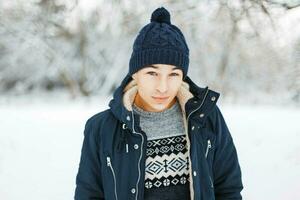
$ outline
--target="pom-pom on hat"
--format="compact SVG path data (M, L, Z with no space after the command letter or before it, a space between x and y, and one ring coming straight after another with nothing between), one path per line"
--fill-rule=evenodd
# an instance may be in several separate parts
M171 24L170 19L170 15L169 13L165 8L161 7L162 8L158 8L152 13L150 22L153 22L166 23L170 25Z
M165 64L174 65L181 68L183 72L183 79L187 75L189 63L189 49L186 43L184 36L178 27L171 24L171 20L170 13L164 7L160 7L153 11L151 16L150 23L144 26L139 32L134 42L133 47L133 51L129 63L129 74L131 75L144 67L151 64Z

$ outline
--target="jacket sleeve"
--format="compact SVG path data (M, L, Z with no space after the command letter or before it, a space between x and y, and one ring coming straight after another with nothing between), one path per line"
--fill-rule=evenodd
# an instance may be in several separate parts
M104 198L102 182L101 171L101 164L98 151L99 147L99 142L98 137L96 133L97 129L95 126L96 123L90 118L85 124L83 144L82 144L80 161L78 171L76 178L76 186L74 200L103 200Z
M241 192L243 188L241 173L241 171L235 146L232 137L220 110L216 105L216 122L215 126L217 134L216 146L215 155L213 166L214 176L214 180L215 194L216 200L242 200Z

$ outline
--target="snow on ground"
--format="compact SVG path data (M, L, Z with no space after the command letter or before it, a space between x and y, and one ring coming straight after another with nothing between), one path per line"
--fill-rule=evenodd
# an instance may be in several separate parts
M0 199L7 200L27 199L34 200L62 200L73 199L76 173L77 173L83 136L83 130L86 120L94 114L108 107L109 98L97 98L72 100L53 96L36 98L26 97L17 97L9 101L0 98ZM299 187L300 167L300 159L299 155L300 149L300 108L279 106L253 106L220 104L220 107L234 140L237 149L241 167L244 186L243 197L248 200L275 200L300 199Z

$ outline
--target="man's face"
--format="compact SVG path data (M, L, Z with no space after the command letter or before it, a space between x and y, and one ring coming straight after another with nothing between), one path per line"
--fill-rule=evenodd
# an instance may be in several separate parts
M140 107L147 111L154 112L159 112L164 110L170 107L176 101L175 97L182 83L183 73L181 69L173 65L159 64L152 64L139 70L139 71L132 75L133 79L135 79L138 87L138 91L137 95L135 99L135 103ZM167 98L160 99L165 96Z

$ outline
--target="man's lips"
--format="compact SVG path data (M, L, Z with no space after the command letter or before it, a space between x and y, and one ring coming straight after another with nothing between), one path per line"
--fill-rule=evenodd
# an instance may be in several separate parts
M170 97L152 97L155 99L163 100L168 98Z

